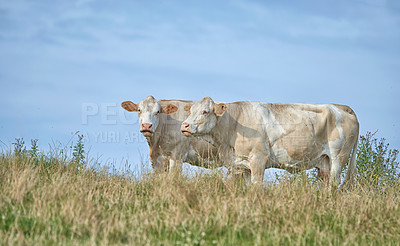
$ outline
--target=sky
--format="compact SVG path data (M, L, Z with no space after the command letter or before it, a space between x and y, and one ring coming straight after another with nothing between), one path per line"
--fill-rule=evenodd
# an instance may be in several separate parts
M256 0L216 1L196 1L74 0L68 1L40 0L36 1L22 0L0 1L0 81L1 85L0 146L8 149L15 138L23 138L29 146L30 139L39 138L39 147L45 151L54 143L69 144L76 142L75 132L85 135L85 145L91 156L103 162L122 163L128 161L132 166L147 165L149 151L144 137L140 135L137 114L125 112L120 106L121 101L130 100L137 103L151 94L158 99L175 99L198 100L210 95L215 101L231 102L244 100L287 103L300 102L323 104L328 103L346 104L354 109L360 122L360 134L378 130L377 137L385 137L392 148L400 149L400 27L400 2L396 0L354 0L260 1Z

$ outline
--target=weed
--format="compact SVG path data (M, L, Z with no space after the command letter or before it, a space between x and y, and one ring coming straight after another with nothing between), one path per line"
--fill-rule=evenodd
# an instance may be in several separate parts
M74 145L72 155L73 153L73 161L79 166L77 167L82 167L85 163L85 159L84 152L85 154L83 139L83 134L81 135L76 135L78 136L78 140L76 144Z
M39 154L38 144L37 146L38 139L32 139L31 142L31 150L30 148L29 153L30 157L35 158L37 158Z
M24 142L23 138L15 138L15 142L11 144L15 145L14 146L14 153L16 156L20 156L25 154L26 152L25 142Z
M367 132L367 134L360 137L359 145L357 155L357 166L358 180L361 185L372 185L376 187L382 187L398 181L400 177L400 167L398 159L398 155L399 151L396 149L390 149L388 144L384 138L379 139L375 137L376 131L375 133Z

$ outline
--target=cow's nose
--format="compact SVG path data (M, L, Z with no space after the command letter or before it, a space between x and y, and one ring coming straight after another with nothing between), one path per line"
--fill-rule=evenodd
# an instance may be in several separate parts
M190 126L191 125L185 122L183 122L181 126L181 131L188 131Z
M146 130L150 131L152 128L152 124L142 124L142 130Z

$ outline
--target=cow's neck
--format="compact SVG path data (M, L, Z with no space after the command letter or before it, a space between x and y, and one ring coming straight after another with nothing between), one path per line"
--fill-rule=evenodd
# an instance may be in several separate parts
M164 126L161 124L160 123L156 130L151 137L146 137L147 142L149 146L153 151L158 149L160 142L162 138L163 137L161 133Z
M235 133L238 123L236 119L241 116L241 105L233 103L228 103L226 112L222 116L218 117L216 125L210 133L210 134L215 142L215 146L219 146L225 151L231 150L234 146L236 135Z

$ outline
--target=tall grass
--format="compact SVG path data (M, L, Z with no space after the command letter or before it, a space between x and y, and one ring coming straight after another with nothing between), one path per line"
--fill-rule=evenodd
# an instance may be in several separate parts
M20 147L20 151L2 153L0 157L0 244L45 245L69 245L73 244L100 245L126 244L133 245L358 245L398 245L400 241L400 181L393 179L389 185L384 185L382 189L369 189L369 184L361 183L351 191L340 191L325 189L305 178L300 179L296 176L289 176L281 179L278 183L261 186L247 186L224 177L217 172L209 173L200 173L193 177L177 174L146 174L137 179L131 172L120 175L111 174L107 171L96 170L85 165L77 165L76 159L54 155L50 156L35 152L36 156Z

